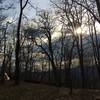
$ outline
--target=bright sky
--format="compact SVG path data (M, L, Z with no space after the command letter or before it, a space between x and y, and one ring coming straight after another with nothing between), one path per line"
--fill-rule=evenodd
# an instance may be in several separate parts
M14 10L10 10L4 13L11 15L10 16L8 19L9 20L13 20L13 17L18 17L19 13L19 2L18 1L20 0L6 0L6 2L4 2L5 5L13 3L15 7L15 9ZM41 9L49 10L50 8L50 1L48 0L29 0L32 5ZM36 13L36 12L33 8L28 5L30 4L28 4L24 11L24 13L30 20L30 18L34 18L34 17ZM61 26L59 26L57 30L52 36L53 39L60 36L61 34L59 29L61 29ZM96 23L96 27L99 32L100 32L100 24ZM82 29L84 32L82 33L89 33L85 31L87 31L87 27L82 27ZM76 30L76 31L80 33L80 28Z
M18 16L19 10L19 0L7 0L4 2L4 6L5 4L6 6L12 3L14 4L15 9L7 11L6 13L5 11L5 14L9 14L11 18L13 16ZM49 9L50 7L50 1L48 0L29 0L29 1L33 6L43 9ZM35 16L36 12L32 7L31 8L29 4L28 4L24 11L24 14L29 18L33 18L31 17Z

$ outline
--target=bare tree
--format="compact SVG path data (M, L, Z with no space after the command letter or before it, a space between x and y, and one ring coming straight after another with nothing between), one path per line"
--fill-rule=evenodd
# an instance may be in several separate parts
M1 70L1 81L3 85L5 82L5 75L6 63L6 39L7 41L6 37L8 25L8 24L7 22L4 32L4 38L3 36L4 40L4 46L3 44L4 48L3 51L4 57Z
M54 76L56 84L58 83L58 80L56 67L55 62L53 49L52 40L52 35L54 31L53 27L54 29L53 24L53 19L52 21L50 17L51 17L49 14L49 12L43 11L41 13L40 11L39 18L40 16L39 23L39 28L42 33L42 36L40 33L39 41L41 41L41 43L39 43L35 40L36 45L41 48L48 58L51 64ZM44 36L45 39L47 39L47 43L44 42L42 37ZM47 45L46 49L47 48L46 50L44 47L43 47L43 43Z
M85 8L94 18L96 20L100 23L100 1L98 0L89 1L87 0L83 1L85 0L78 0L80 1L74 0L72 1L76 3L76 4L81 6ZM96 11L95 13L94 11L94 7Z
M51 1L57 8L58 10L58 14L61 14L61 18L62 16L65 20L66 18L66 21L62 23L67 27L66 30L66 35L67 33L72 35L73 40L75 40L77 49L77 51L79 58L79 62L81 70L82 82L82 87L84 88L85 83L84 82L85 78L84 77L84 71L83 56L83 36L81 32L80 32L78 35L76 31L79 27L80 29L82 24L82 19L84 16L83 12L84 10L81 6L77 6L77 4L73 3L73 0L72 1L64 0L65 1L61 1L60 4L58 1L58 3Z
M20 6L20 11L18 23L17 30L16 44L15 57L16 57L15 64L15 83L16 85L19 84L20 80L20 53L19 55L20 51L20 31L22 18L24 8L25 8L28 2L28 0L26 0L24 6L23 4L23 0L19 0Z
M89 20L89 22L93 22L91 23L93 24L88 26L91 27L91 31L89 30L91 32L90 35L92 42L93 50L94 54L95 62L99 75L100 78L100 53L99 42L97 34L97 32L96 28L95 23L98 23L96 22L100 23L100 1L99 0L95 0L91 1L85 0L86 1L81 0L79 1L73 0L73 2L74 2L78 5L82 6L84 8L89 12L88 15L89 17L90 15Z

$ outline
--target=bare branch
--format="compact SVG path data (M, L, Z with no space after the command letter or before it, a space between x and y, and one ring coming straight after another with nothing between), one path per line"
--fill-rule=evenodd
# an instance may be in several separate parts
M12 8L13 6L13 4L10 5L10 6L6 8L0 7L0 10L8 10Z
M23 7L21 8L24 9L25 8L29 0L26 0L26 1Z
M92 15L100 24L100 19L90 10L92 9L90 9L84 5L74 0L72 1L83 7L92 14Z

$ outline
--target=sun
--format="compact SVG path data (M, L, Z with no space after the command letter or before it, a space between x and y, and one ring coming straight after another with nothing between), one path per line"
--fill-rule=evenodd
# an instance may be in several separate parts
M81 27L80 27L76 29L75 33L78 34L82 34L82 30Z
M79 27L75 30L75 35L79 35L82 34L82 29L83 28Z
M82 25L76 29L75 32L76 35L80 35L80 34L84 35L88 35L89 33L88 27L84 25Z

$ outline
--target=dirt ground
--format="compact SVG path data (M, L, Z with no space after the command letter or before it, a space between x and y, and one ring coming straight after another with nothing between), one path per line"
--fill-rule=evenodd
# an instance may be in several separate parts
M68 94L70 93L70 90L67 88L61 87L57 87L45 85L39 84L23 83L22 84L18 86L10 85L0 85L0 100L100 100L100 90L91 90L83 89L85 90L81 89L73 89L73 90L72 94Z

